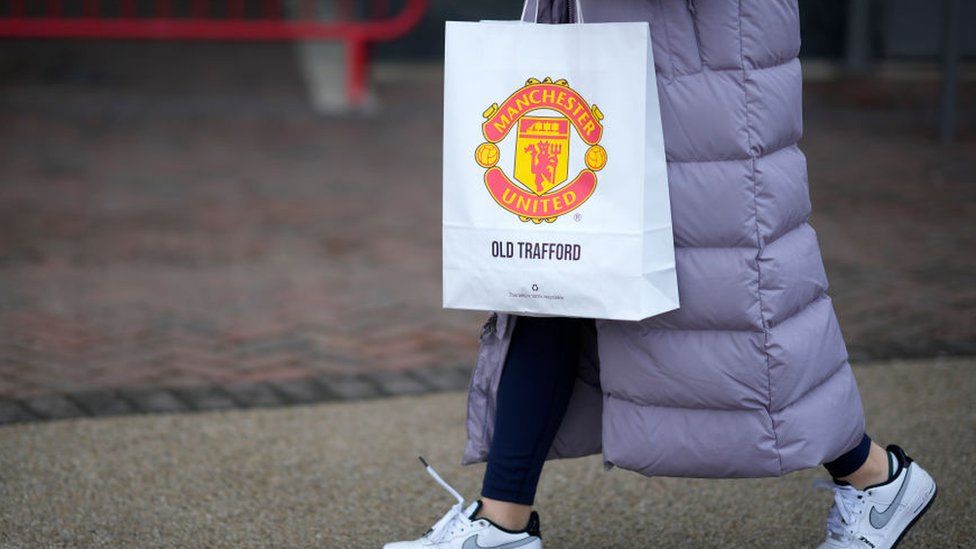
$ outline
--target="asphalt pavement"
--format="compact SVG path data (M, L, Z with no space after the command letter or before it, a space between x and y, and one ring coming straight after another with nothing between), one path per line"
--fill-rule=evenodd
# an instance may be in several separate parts
M484 465L459 466L464 440L465 392L449 392L297 407L182 414L76 419L0 427L0 547L79 546L112 547L380 547L385 541L419 536L452 505L453 499L425 473L416 456L422 455L469 500L477 496ZM649 478L622 469L602 470L599 454L584 458L549 462L544 470L536 502L546 547L810 547L821 539L831 494L811 487L822 471L814 469L775 479L721 480ZM901 547L971 547L976 539L976 513L972 504L976 458L976 361L968 357L863 364L854 368L865 402L870 434L882 443L897 442L934 475L941 489L938 501Z

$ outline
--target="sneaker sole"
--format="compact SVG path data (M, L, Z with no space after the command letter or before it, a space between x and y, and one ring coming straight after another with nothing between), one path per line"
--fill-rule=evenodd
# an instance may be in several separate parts
M927 512L934 502L938 494L938 489L936 484L931 498L922 509L908 524L905 529L904 529L891 547L891 549L895 549L919 519Z

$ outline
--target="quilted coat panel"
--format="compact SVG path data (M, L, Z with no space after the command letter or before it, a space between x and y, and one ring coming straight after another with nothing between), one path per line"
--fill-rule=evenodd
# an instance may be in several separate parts
M599 326L601 349L601 385L608 396L646 406L728 410L761 409L767 406L768 380L762 362L763 332L721 330L700 331L694 330L651 330L643 335L632 333L637 328L631 323L601 322ZM685 349L696 349L694 360L689 360Z
M672 214L675 247L719 248L756 246L755 192L740 182L749 177L752 167L752 161L748 159L708 162L673 162L668 163L669 191L673 203L688 204L687 208L673 209Z
M647 327L700 330L761 330L761 304L758 298L758 267L754 248L737 247L733 248L675 248L675 256L679 295L682 299L680 308L645 320L643 324Z
M759 262L762 275L763 314L767 328L771 329L800 313L803 308L809 306L825 293L827 282L814 230L809 224L803 223L766 246L761 252Z
M662 124L667 128L675 128L671 135L665 134L665 145L668 162L696 162L750 159L750 141L748 129L748 113L741 73L728 71L718 72L705 71L701 73L676 79L669 83L659 82Z
M626 400L609 397L604 401L604 431L619 434L619 439L604 448L604 460L617 466L647 475L694 477L754 477L778 475L781 470L772 423L764 410L715 411L704 409L684 409L669 407L640 406ZM675 448L681 448L680 459L675 458Z
M761 245L765 245L805 222L811 214L811 207L807 179L806 160L802 152L795 145L756 159L754 163L755 176L755 210L761 213L756 220L758 236Z

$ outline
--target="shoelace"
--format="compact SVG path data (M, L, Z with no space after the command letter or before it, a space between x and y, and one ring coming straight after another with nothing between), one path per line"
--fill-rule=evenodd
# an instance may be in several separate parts
M828 513L827 530L829 536L839 540L844 540L850 537L849 526L863 513L864 505L864 493L849 485L840 485L824 479L819 479L814 482L814 487L832 490L834 494L834 504Z
M451 538L458 529L462 531L472 522L463 514L464 499L456 490L440 477L432 467L426 462L422 456L419 456L420 461L424 464L426 471L443 487L456 498L458 502L423 535L433 542L439 542Z

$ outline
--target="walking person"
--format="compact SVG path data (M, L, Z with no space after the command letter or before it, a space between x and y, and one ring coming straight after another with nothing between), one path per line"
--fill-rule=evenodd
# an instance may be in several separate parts
M805 159L797 145L802 129L797 0L582 0L586 22L646 21L650 26L668 165L680 309L636 322L578 318L519 316L495 312L486 323L468 394L467 441L461 464L487 462L480 499L462 509L463 498L428 467L428 471L460 501L418 540L386 544L386 548L542 548L539 514L531 508L544 461L602 453L604 468L620 467L649 476L733 478L777 476L822 464L832 479L821 484L834 492L822 548L893 548L935 499L936 486L931 476L897 445L880 446L866 433L862 404L830 298L816 235L807 220L811 213ZM570 0L529 0L524 12L541 23L574 23L577 3Z

